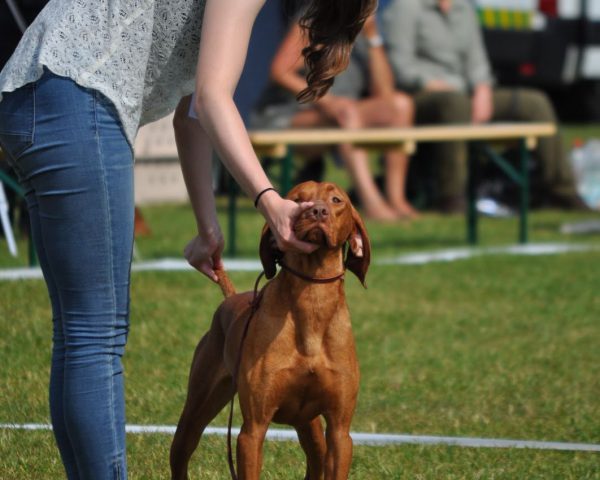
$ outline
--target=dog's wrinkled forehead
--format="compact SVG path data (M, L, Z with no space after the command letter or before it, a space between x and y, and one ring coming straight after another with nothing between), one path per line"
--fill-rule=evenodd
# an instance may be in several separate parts
M343 190L333 183L327 182L321 182L307 181L296 186L288 193L287 198L297 202L307 202L321 200L325 201L329 199L333 196L337 196L347 202L350 202L349 198Z

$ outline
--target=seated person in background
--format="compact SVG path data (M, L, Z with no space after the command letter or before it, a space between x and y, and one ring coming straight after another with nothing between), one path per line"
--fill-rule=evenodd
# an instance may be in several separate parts
M381 28L397 87L414 94L417 124L448 123L482 123L490 121L523 121L558 122L553 107L544 93L530 88L493 88L491 71L475 11L468 0L392 0L381 16ZM574 177L565 155L560 135L540 139L537 151L542 178L540 182L546 206L580 210L585 206L576 192ZM435 161L437 205L442 211L449 213L464 210L467 172L467 157L466 144L459 142L433 144Z
M272 84L263 97L251 120L252 128L301 128L338 126L344 128L411 126L413 119L413 106L410 97L394 90L392 71L387 61L374 16L365 23L361 47L365 60L361 62L355 53L347 70L337 78L330 92L314 104L299 104L295 97L306 88L306 82L301 73L304 66L301 52L306 43L299 24L293 24L275 56L271 68ZM405 185L408 162L407 156L397 148L385 152L385 199L380 192L369 169L367 150L344 144L339 147L339 154L347 167L356 187L358 197L366 216L372 219L389 221L404 217L414 217L417 213L405 198ZM313 157L318 151L303 149L302 154ZM363 99L359 98L363 91L368 91L369 96Z

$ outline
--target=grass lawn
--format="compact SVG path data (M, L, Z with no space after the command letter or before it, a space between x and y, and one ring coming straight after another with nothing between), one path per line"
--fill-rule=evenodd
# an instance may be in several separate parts
M559 234L560 224L599 217L592 215L542 211L531 214L531 241L582 243L596 245L599 250L550 256L486 255L463 261L415 266L373 266L368 277L369 290L364 290L352 276L346 283L362 374L358 407L353 424L354 431L600 443L600 268L600 236L569 237ZM175 424L181 411L192 352L222 297L218 288L193 272L145 272L132 275L131 333L126 358L128 424ZM392 447L355 447L351 479L600 479L600 454L506 449L482 449L413 445ZM0 370L0 423L48 423L47 392L51 328L44 282L34 281L0 282L0 357L6 366ZM464 218L425 214L420 221L396 225L368 224L376 260L400 253L464 246ZM0 479L55 479L64 477L51 432L0 431ZM192 213L187 205L163 205L142 209L154 234L136 242L141 260L178 256L193 232ZM170 435L128 435L130 479L167 479ZM266 442L263 479L303 478L303 458L297 444ZM228 479L224 438L206 437L193 460L192 479ZM256 258L261 219L247 201L242 201L239 224L239 256ZM518 221L484 219L480 231L483 246L515 243ZM0 268L26 265L25 255L11 259L0 241ZM234 272L231 276L239 290L250 289L257 274ZM226 426L226 415L222 412L212 425ZM225 226L224 201L219 208ZM19 245L23 253L27 244L20 238Z

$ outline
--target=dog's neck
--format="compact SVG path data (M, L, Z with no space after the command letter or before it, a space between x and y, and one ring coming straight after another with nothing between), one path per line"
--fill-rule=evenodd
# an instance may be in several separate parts
M291 317L295 324L296 334L296 346L303 355L312 356L321 354L324 339L328 334L334 319L338 318L338 312L345 307L343 280L344 269L342 248L330 249L322 248L308 255L304 254L286 253L282 261L297 273L283 269L278 276L278 283L281 290L281 298L286 298L291 311ZM306 278L332 280L325 283L317 283ZM301 273L303 278L296 274Z

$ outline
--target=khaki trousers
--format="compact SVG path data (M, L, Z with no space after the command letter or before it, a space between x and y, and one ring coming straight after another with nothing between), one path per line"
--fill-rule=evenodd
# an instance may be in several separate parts
M524 88L498 88L493 91L494 111L492 121L506 121L557 122L554 110L546 95L540 91ZM467 148L465 142L444 142L431 145L435 175L435 187L437 200L442 202L449 198L464 197L467 177ZM421 92L414 96L417 124L446 124L471 122L471 100L469 95L458 92ZM558 134L553 137L541 138L538 144L537 153L540 163L540 181L543 192L550 192L560 195L575 195L574 175L564 153L562 138Z

